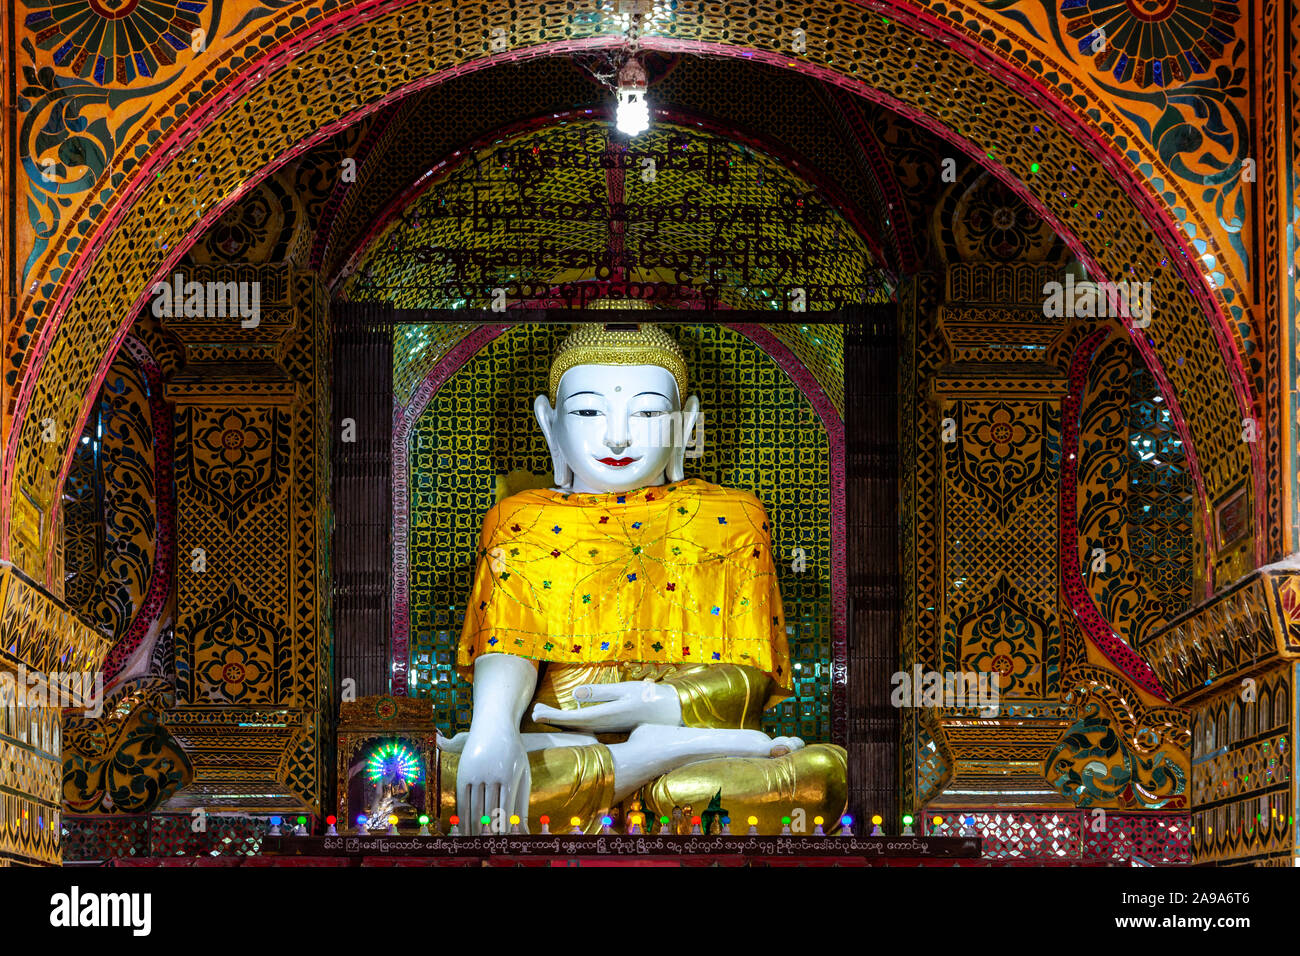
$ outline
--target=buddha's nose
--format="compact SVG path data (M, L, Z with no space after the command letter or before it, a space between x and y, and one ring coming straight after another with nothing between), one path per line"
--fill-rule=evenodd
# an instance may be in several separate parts
M625 423L619 420L618 416L612 416L603 442L613 451L620 452L632 443Z

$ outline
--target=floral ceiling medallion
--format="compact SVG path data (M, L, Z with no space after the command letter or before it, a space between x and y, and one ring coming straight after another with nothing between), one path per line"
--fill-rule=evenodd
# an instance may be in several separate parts
M1068 24L1065 32L1078 40L1080 53L1092 53L1098 70L1110 72L1119 83L1135 82L1139 87L1167 86L1207 72L1235 35L1233 24L1240 18L1239 0L1061 0L1061 14Z
M126 84L140 77L154 77L160 68L174 64L178 53L190 47L194 31L200 28L200 16L207 7L207 0L60 0L27 0L28 13L24 25L34 32L36 45L53 52L55 66L66 67L83 79L92 79L100 86L110 83Z

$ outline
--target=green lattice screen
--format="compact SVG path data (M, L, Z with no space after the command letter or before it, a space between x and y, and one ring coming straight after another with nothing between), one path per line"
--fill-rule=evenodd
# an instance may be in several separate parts
M495 477L521 467L542 475L551 464L531 411L532 399L544 390L549 361L568 327L522 324L494 339L442 386L414 426L410 438L409 599L411 695L433 696L437 721L446 733L469 728L471 687L456 677L453 663L482 515L494 504ZM830 581L830 467L827 434L810 402L769 356L739 333L717 325L667 326L684 348L704 416L705 456L687 462L687 473L722 485L752 489L770 512L788 628L796 695L769 713L765 726L771 734L798 735L809 741L830 739L831 590ZM808 564L802 574L792 571L792 554L795 547L804 547Z
M1130 385L1129 432L1130 493L1127 500L1129 516L1129 544L1149 598L1166 621L1192 606L1194 554L1192 509L1195 498L1194 482L1187 468L1181 440L1173 424L1172 415L1150 371L1135 360Z

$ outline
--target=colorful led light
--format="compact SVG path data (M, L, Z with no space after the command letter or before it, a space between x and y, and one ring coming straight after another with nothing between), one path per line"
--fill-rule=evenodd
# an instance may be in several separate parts
M372 754L367 763L366 772L372 782L384 781L397 785L409 785L419 780L421 776L419 759L411 749L400 743L392 742L381 747Z

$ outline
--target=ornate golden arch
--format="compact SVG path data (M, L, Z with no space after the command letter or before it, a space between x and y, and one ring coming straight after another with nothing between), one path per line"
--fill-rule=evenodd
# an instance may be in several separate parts
M476 3L340 3L319 27L298 26L309 4L287 5L240 36L261 38L219 67L182 123L166 112L180 97L171 98L125 142L141 161L107 199L94 192L68 214L63 237L85 232L75 251L55 243L22 290L24 309L43 296L46 309L20 389L5 458L5 525L0 540L16 564L46 578L58 495L72 440L97 381L156 277L166 272L213 217L290 156L385 102L461 73L521 58L616 46L624 42L622 23L606 14L577 19L567 5L486 0ZM1153 276L1161 307L1158 336L1143 344L1159 377L1167 370L1170 402L1180 402L1190 451L1199 463L1203 497L1214 502L1245 477L1257 503L1263 480L1262 452L1240 441L1241 420L1254 402L1220 302L1209 293L1161 200L1109 142L1113 110L1088 115L1089 94L1067 101L1062 78L1033 82L1008 52L1017 35L1004 25L920 17L910 3L887 18L850 3L812 0L796 25L775 1L727 11L717 4L680 0L669 24L640 38L644 48L757 59L834 82L903 113L993 166L994 172L1027 196L1098 277ZM789 44L795 25L811 40L798 55ZM493 30L506 37L507 52L492 52ZM120 171L121 150L105 175Z

